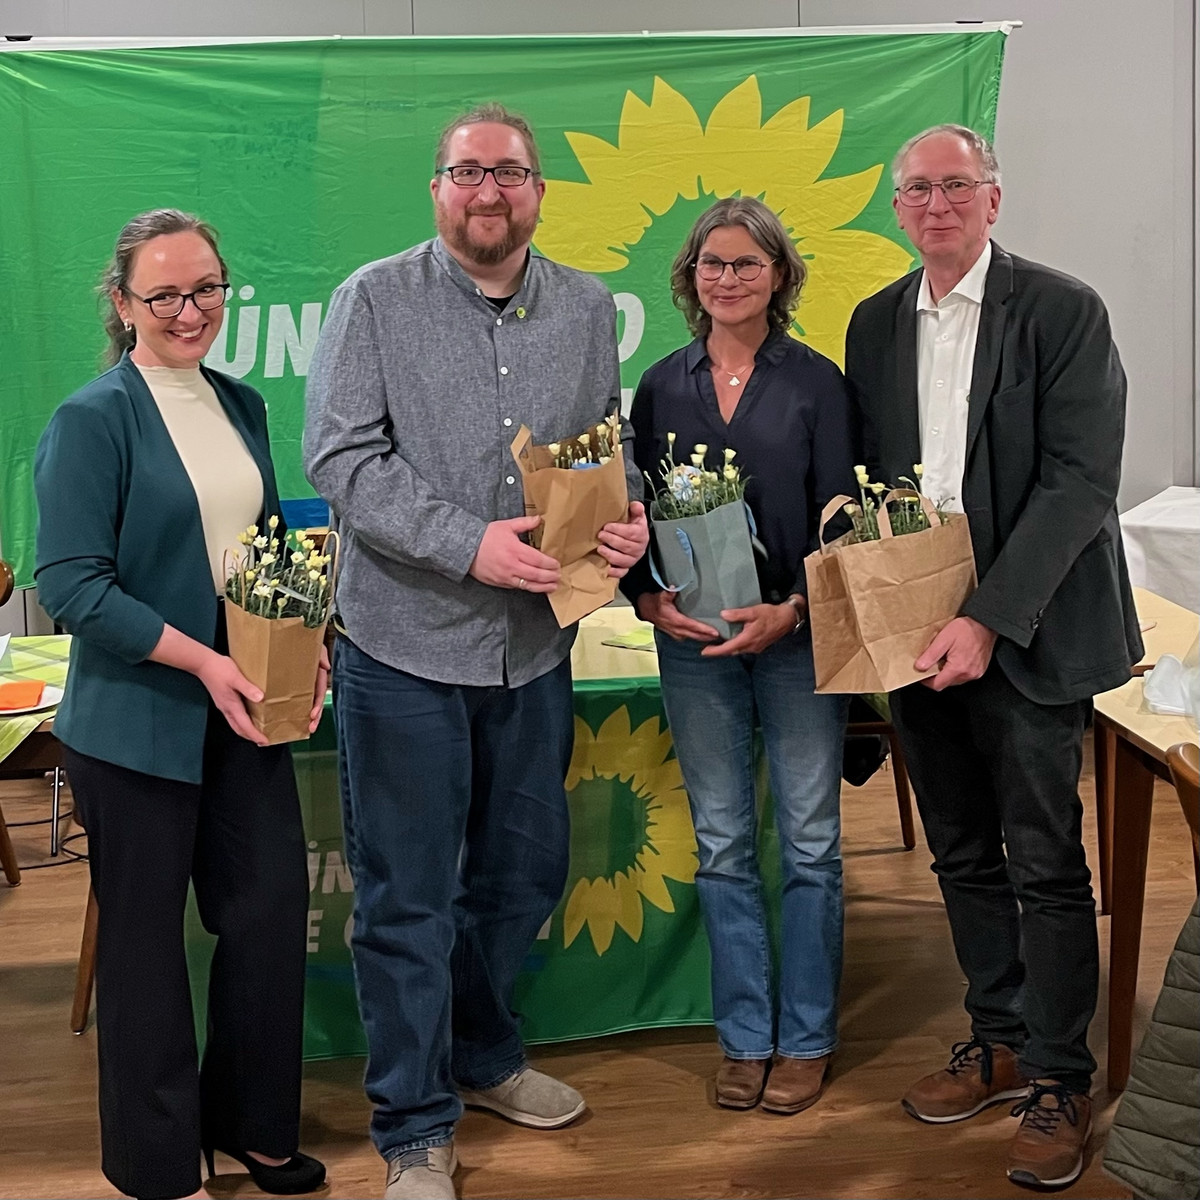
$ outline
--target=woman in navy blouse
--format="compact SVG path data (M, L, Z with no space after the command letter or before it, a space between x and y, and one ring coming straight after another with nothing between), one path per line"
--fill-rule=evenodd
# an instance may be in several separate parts
M717 1076L717 1101L725 1107L796 1113L818 1100L837 1039L837 998L842 956L842 867L839 842L839 791L846 697L815 695L803 558L814 547L820 510L852 477L853 451L849 397L839 367L788 334L807 270L777 216L757 199L720 200L699 218L675 261L670 280L695 340L652 366L641 379L632 408L637 465L656 482L673 433L676 457L687 458L694 444L707 445L706 469L722 470L726 448L734 450L767 559L758 564L763 603L720 614L743 629L724 642L712 627L683 615L640 563L622 585L642 618L656 627L663 698L695 823L699 854L696 883L710 941L714 1016L724 1057ZM754 726L762 726L782 857L782 924L778 984L774 987L763 890L756 852Z

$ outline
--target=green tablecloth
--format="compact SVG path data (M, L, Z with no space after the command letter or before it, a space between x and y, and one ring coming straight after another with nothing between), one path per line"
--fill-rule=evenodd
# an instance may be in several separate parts
M693 880L696 866L695 843L686 796L662 711L657 678L577 681L574 692L576 743L567 785L572 824L571 865L564 897L533 948L516 989L515 1006L524 1016L524 1033L528 1042L555 1041L650 1027L711 1022L708 945L700 919ZM343 858L333 723L327 706L326 718L312 740L293 747L309 849L310 911L305 1033L306 1058L334 1057L366 1053L355 1000L348 941L354 889ZM189 915L189 945L198 1013L203 1003L204 965L212 947L193 910Z
M36 679L60 688L65 685L71 639L69 635L13 637L4 656L0 660L0 681ZM0 712L0 764L27 737L46 720L53 717L55 709L49 708L29 714L5 716Z

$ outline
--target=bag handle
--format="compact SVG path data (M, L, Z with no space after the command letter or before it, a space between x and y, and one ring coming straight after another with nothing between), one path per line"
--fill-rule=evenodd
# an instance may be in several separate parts
M646 555L653 580L663 591L676 594L681 593L693 585L696 581L695 561L694 554L688 535L684 530L677 527L673 530L688 561L690 567L688 578L678 585L668 585L663 579L655 563L653 554Z
M765 561L769 559L769 554L765 546L757 535L757 525L752 511L748 503L743 499L742 503L744 508L753 552Z
M329 617L332 617L333 609L336 602L336 595L335 590L340 560L341 541L339 532L335 529L331 529L326 534L322 546L323 553L329 546L330 539L334 540L334 544L328 576Z
M889 501L903 497L915 497L919 500L921 509L925 514L929 528L935 528L941 523L935 507L930 499L922 493L906 488L894 488L886 494L877 511L878 526L881 540L893 537L888 506Z
M845 494L839 494L828 501L821 513L818 531L818 546L823 553L826 549L824 538L824 532L827 522L848 503L855 503L853 497Z

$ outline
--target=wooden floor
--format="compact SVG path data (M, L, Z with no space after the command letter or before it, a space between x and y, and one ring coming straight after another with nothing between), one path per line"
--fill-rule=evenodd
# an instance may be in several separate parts
M487 1114L467 1113L458 1132L463 1197L999 1197L1029 1195L1005 1182L1004 1151L1016 1124L1003 1105L958 1126L929 1127L907 1117L896 1102L912 1079L944 1062L950 1044L967 1034L961 1004L965 986L953 958L945 920L926 850L902 851L890 775L884 771L862 789L844 789L847 931L841 1036L831 1084L819 1105L792 1118L722 1110L713 1105L712 1078L718 1055L711 1029L693 1028L612 1037L534 1051L534 1061L582 1090L590 1103L586 1116L565 1131L541 1133L517 1128ZM29 871L15 890L0 883L0 1197L109 1197L117 1194L99 1172L94 1030L75 1038L67 1028L87 882L85 865ZM370 1197L382 1194L384 1170L366 1135L369 1110L361 1090L361 1059L309 1064L306 1074L302 1147L328 1163L331 1197ZM1174 793L1162 785L1156 793L1138 1002L1138 1034L1156 997L1167 956L1195 895L1186 830ZM1104 1090L1108 918L1101 918L1102 992L1091 1044L1102 1065L1096 1088L1096 1127L1087 1169L1068 1197L1125 1197L1129 1193L1104 1174L1099 1163L1116 1099ZM48 814L48 787L36 781L0 784L0 801L10 821ZM259 1195L237 1164L222 1158L208 1190L216 1197ZM46 826L13 831L22 864L46 860ZM1087 803L1089 854L1095 849L1091 771L1080 784Z

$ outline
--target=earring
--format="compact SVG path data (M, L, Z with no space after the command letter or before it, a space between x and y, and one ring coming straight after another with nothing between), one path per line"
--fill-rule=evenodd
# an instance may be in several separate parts
M132 329L132 324L127 321L124 324L124 330L129 333Z

